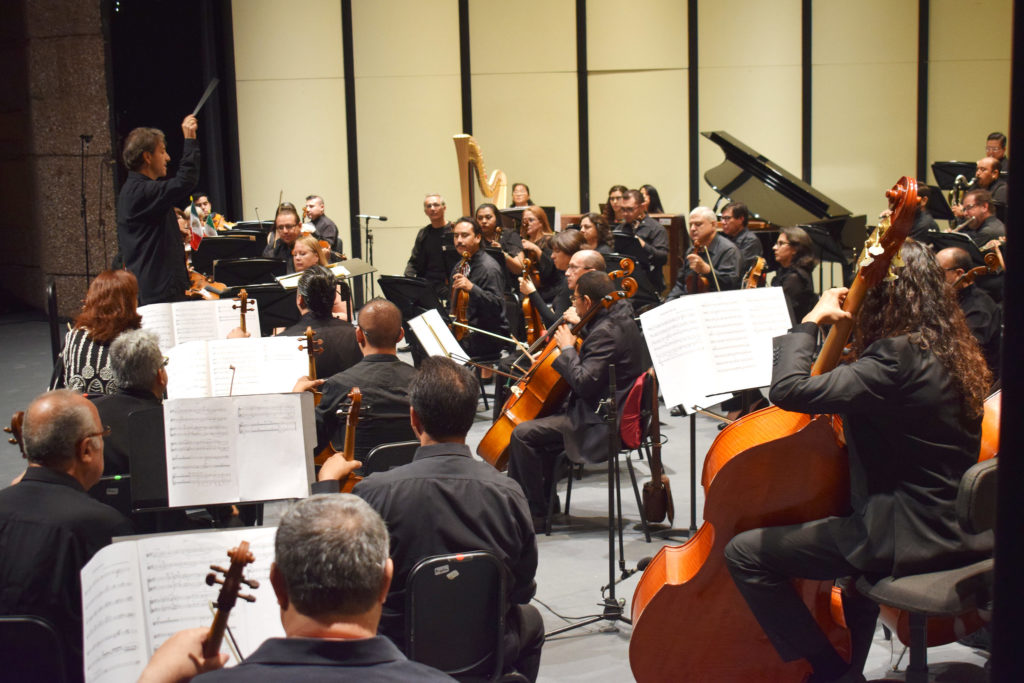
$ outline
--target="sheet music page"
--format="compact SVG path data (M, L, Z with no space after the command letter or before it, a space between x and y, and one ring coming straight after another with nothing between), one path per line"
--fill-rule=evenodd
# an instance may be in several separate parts
M723 393L770 385L772 365L771 339L787 331L791 324L782 289L767 287L684 296L641 315L645 338L659 379L659 383L667 406L682 405L688 414L695 407L705 407L720 402Z
M210 396L209 368L207 342L201 341L195 341L177 345L171 349L163 349L168 358L167 372L168 378L167 395L171 399L201 397Z
M420 315L409 320L409 326L423 347L428 356L446 356L459 363L465 364L467 355L439 314L438 310L432 309Z
M305 436L302 404L304 400L308 403L307 413L312 415L312 393L294 393L233 397L233 417L237 431L234 440L241 500L264 500L308 497L310 490L310 480L306 463L311 459Z
M217 321L217 335L214 339L226 339L231 330L240 326L240 299L220 299L214 302ZM257 300L253 298L248 298L248 310L245 317L246 323L246 330L254 337L260 337L260 329Z
M290 392L298 378L308 373L308 363L306 353L299 350L298 337L274 337L256 338L219 340L208 343L211 387L211 396L239 395ZM232 389L232 364L234 368L234 383Z
M169 507L178 507L237 502L239 497L238 469L234 455L232 403L229 398L168 399L163 406Z
M236 638L243 658L252 653L267 637L284 637L278 606L269 579L269 569L274 557L273 545L277 527L247 527L249 528L185 533L152 535L129 543L138 545L138 563L143 589L142 604L149 629L147 646L150 654L173 634L186 628L209 627L214 617L208 603L216 601L220 586L206 586L205 579L211 564L227 569L231 565L226 551L247 540L255 561L244 570L245 578L259 581L259 588L251 589L243 586L242 592L256 597L254 604L239 599L229 615L229 625ZM225 642L221 652L231 653Z
M149 659L137 553L134 543L114 543L98 551L81 570L83 630L83 644L85 679L91 683L119 683L126 680L136 680Z
M137 307L137 313L142 316L141 328L153 331L158 337L161 350L166 353L175 346L177 342L174 333L172 305L165 303L159 303Z
M218 338L217 315L217 301L195 300L176 303L172 305L175 337L178 344L193 341L204 341Z

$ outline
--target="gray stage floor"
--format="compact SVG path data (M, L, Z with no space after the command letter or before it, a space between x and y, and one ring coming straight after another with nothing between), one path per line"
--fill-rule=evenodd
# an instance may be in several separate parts
M608 584L607 506L606 469L591 465L573 486L570 525L556 526L550 537L538 536L540 561L537 577L537 606L542 611L548 631L567 624L565 620L601 613L601 587ZM545 646L539 680L549 683L579 681L588 683L632 681L628 658L630 625L602 622L550 639ZM0 391L0 417L6 425L10 413L23 409L34 396L46 389L51 369L48 330L41 317L25 314L0 316L0 377L5 378ZM675 525L684 529L690 525L689 464L689 418L671 418L664 409L662 432L667 439L662 455L671 484L676 511ZM626 519L625 560L631 569L644 557L653 556L662 545L683 542L656 540L646 544L641 532L633 528L638 518L627 475L623 467L623 514ZM943 680L958 681L987 680L979 668L985 664L983 653L956 644L929 649L929 662L963 663ZM879 627L865 673L869 679L884 677L903 648L885 641ZM695 420L699 478L702 458L718 433L716 421L700 416ZM9 482L24 466L15 446L4 445L0 459L0 481ZM490 413L484 413L482 403L469 440L473 448L490 426ZM639 574L616 586L616 596L624 601L627 616ZM650 478L647 463L636 463L640 483ZM698 485L696 525L700 526L703 494ZM268 523L281 513L281 503L267 508ZM680 618L700 618L699 610ZM560 494L565 500L564 482Z

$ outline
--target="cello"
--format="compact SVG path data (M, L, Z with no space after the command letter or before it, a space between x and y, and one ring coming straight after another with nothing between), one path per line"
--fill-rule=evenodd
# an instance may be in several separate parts
M508 452L512 432L518 424L551 414L561 403L570 390L568 384L552 365L561 352L552 333L564 322L559 321L548 330L546 346L522 378L512 387L499 417L487 431L477 448L477 454L501 472L507 468ZM582 344L579 334L599 310L606 309L619 300L631 297L636 292L638 285L632 278L624 278L620 283L621 289L606 295L590 309L572 329L578 350Z
M835 416L790 413L773 405L737 420L721 432L706 456L702 477L706 500L702 527L682 546L662 548L646 569L634 593L632 605L633 630L628 654L633 674L639 682L680 680L680 672L689 672L701 681L780 683L803 680L811 669L806 660L783 662L744 601L725 566L723 549L736 533L755 528L793 524L847 512L850 490L846 448L839 437ZM904 177L887 193L892 215L873 232L859 261L860 268L844 302L844 309L854 313L868 289L890 275L890 263L899 266L898 251L910 229L918 202L916 181ZM795 580L794 587L836 650L848 660L850 653L849 633L833 616L831 607L832 581ZM854 323L846 320L833 326L811 374L821 374L835 367Z

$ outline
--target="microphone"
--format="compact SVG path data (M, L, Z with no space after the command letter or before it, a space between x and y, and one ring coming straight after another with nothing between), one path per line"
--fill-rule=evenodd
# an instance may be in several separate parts
M639 560L635 569L624 570L619 579L615 580L613 584L606 585L601 588L602 593L609 589L612 585L616 585L635 574L636 573L645 571L646 569L653 559L652 555Z
M363 214L359 214L355 217L363 219L373 219L378 220L382 222L385 222L389 219L385 216L369 215Z

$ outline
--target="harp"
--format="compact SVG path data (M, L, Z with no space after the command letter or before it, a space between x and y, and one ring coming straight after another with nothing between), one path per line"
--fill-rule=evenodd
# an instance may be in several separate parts
M453 136L459 168L462 209L462 215L470 216L476 204L474 194L474 176L484 197L499 207L507 206L508 181L505 172L495 169L488 177L479 145L471 135L462 134Z

